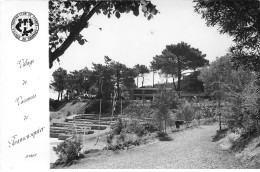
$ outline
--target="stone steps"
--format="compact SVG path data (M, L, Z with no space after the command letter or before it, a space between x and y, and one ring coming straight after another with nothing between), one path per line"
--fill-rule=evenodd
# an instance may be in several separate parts
M99 124L99 120L97 119L65 119L65 123L66 122L74 123L72 122L79 123L86 123ZM107 123L104 125L110 125L110 120L100 120L101 123ZM114 121L111 122L114 123Z
M61 123L54 123L54 125L49 128L52 129L70 129L70 128L74 129L74 128L82 130L82 128L88 129L91 130L103 130L107 128L107 126L103 125L80 125L78 124L74 126L73 124Z

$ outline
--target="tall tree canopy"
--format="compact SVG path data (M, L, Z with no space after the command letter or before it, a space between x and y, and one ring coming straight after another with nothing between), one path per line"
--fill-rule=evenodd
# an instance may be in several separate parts
M220 33L226 33L234 37L235 46L231 47L232 56L232 60L237 67L242 65L252 70L260 71L260 0L196 0L195 11L202 15L202 16L206 21L207 26L219 26Z
M58 92L58 101L61 98L62 101L62 95L63 91L66 87L67 75L67 71L64 69L60 67L58 69L53 72L52 77L53 75L53 80L51 84L50 84L53 89Z
M253 77L252 73L249 71L244 70L240 68L236 71L232 66L231 58L230 54L225 56L221 57L212 62L209 67L204 67L200 72L199 79L204 82L204 86L206 93L214 97L218 98L222 95L222 100L225 93L237 93L242 92L246 85L250 83Z
M134 69L130 68L129 68L125 65L119 62L117 62L111 59L107 56L105 56L105 62L108 67L113 71L114 82L116 87L118 98L122 98L121 95L122 90L128 91L129 92L132 87L133 89L134 85L134 78L136 77L136 73Z
M94 14L101 14L101 13L109 18L114 14L118 19L122 13L129 13L131 10L135 16L139 16L139 10L141 9L145 16L149 20L158 13L156 6L147 0L137 0L133 1L121 0L116 1L108 0L106 1L98 0L72 1L66 0L49 0L49 67L52 68L54 60L59 60L59 57L64 54L64 53L73 42L76 41L81 45L88 41L80 34L83 29L88 27L89 21Z
M206 54L204 54L199 50L190 46L186 43L182 42L175 45L167 45L165 50L163 50L161 55L158 55L154 57L152 62L151 63L153 69L161 70L162 73L169 74L172 76L173 80L173 84L176 90L180 91L181 85L180 80L181 82L182 72L189 69L196 71L196 69L203 66L208 64L210 62L209 61L205 59ZM177 88L176 88L174 80L174 76L178 78L178 83Z

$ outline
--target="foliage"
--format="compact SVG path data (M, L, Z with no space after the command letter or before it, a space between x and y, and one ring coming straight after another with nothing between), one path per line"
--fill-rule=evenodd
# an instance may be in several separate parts
M179 120L183 120L187 122L191 122L194 118L194 116L196 113L195 109L192 103L187 102L189 101L184 100L183 101L179 106L177 113L177 119Z
M89 113L99 113L100 111L100 100L96 99L97 100L92 100L85 109L84 113L88 114ZM110 113L111 111L111 106L112 106L110 101L104 100L102 100L101 103L101 113Z
M136 103L130 103L127 107L123 109L122 115L125 116L129 117L130 118L149 118L153 117L153 116L155 112L155 110L149 106L144 105Z
M204 88L203 83L202 81L198 79L198 77L200 73L200 71L194 71L196 72L192 72L190 75L184 76L183 75L183 79L181 81L182 85L181 83L181 89L182 91L193 92L204 92Z
M107 135L107 141L108 145L111 145L112 143L112 141L114 137L114 133L113 132L109 132Z
M124 122L120 117L119 119L116 123L111 126L111 130L112 129L114 134L117 135L119 135L122 131L124 127L125 129L126 124L125 120Z
M227 107L222 111L226 111L225 117L227 121L229 128L238 128L236 127L242 128L247 132L254 130L260 132L260 125L259 104L259 97L260 97L258 88L254 82L250 82L252 83L248 84L241 94L239 94L236 96L232 97L233 101L232 100L233 103L231 107Z
M110 57L105 56L105 65L101 64L97 64L93 63L93 67L91 71L86 67L80 70L75 70L67 74L66 70L60 68L53 73L54 79L51 85L56 91L58 91L62 96L63 90L66 90L66 100L74 100L77 98L88 98L102 99L102 112L106 112L111 111L111 103L107 101L109 101L115 96L117 100L121 99L124 100L123 107L124 107L129 103L127 102L130 98L131 90L135 87L135 83L134 79L136 76L135 69L126 67L123 63L116 62L109 58ZM99 102L94 102L92 110L86 109L89 111L99 112ZM116 113L119 113L120 109L121 109L118 100L116 106Z
M232 60L236 66L242 66L246 67L251 70L260 71L260 60L259 56L260 44L260 33L259 29L260 21L260 9L259 11L260 1L258 0L227 0L223 1L215 0L197 0L195 7L195 11L202 15L202 16L206 21L207 26L218 26L220 33L227 33L233 37L236 44L234 47L231 47L232 56Z
M158 126L153 123L149 122L148 122L144 124L143 125L144 129L149 132L151 133L155 132L159 130Z
M55 147L52 148L59 157L59 161L66 164L71 163L71 161L75 160L79 158L80 158L81 153L80 152L82 148L82 143L79 141L70 140L66 140L60 143Z
M129 141L125 142L115 145L108 145L108 147L106 149L114 151L121 150L122 150L131 146L132 145L136 146L141 144L141 141L137 140L133 141Z
M251 72L242 68L237 69L239 70L235 70L232 66L231 58L229 54L225 56L221 57L212 62L209 67L206 67L201 70L199 77L200 80L203 81L205 90L206 92L217 99L223 99L228 96L227 93L236 93L241 92L248 83L252 80L253 76L252 72Z
M149 1L145 0L131 1L111 1L113 0L105 1L92 0L82 1L72 1L66 0L62 1L50 0L49 3L49 65L50 69L57 58L59 62L59 57L64 54L64 53L73 42L76 41L81 45L88 41L81 35L81 31L89 26L89 21L94 14L102 14L110 18L113 14L119 19L122 13L129 13L131 10L135 16L139 16L139 9L141 9L145 16L149 20L158 13L156 6ZM102 28L99 29L102 30Z
M260 19L260 10L259 8L260 4L260 0L247 0L249 1L239 0L233 1L229 0L225 1L211 0L206 1L202 0L198 0L195 7L195 11L201 14L204 19L206 19L208 26L219 26L220 33L227 33L233 37L236 45L230 48L231 53L231 60L234 66L238 67L242 67L256 72L256 75L258 75L258 79L255 80L255 83L259 82L260 59L259 56L260 49L259 45L260 39L259 29ZM259 127L258 120L260 111L259 109L260 105L259 101L259 97L256 96L259 89L260 84L254 85L250 84L249 85L247 81L245 85L239 92L243 94L236 93L238 94L227 95L232 103L232 107L228 109L231 112L228 116L228 122L230 127L243 127L246 131L250 130L254 130Z
M159 125L161 131L163 128L163 123L162 123L164 120L164 129L166 133L166 130L167 122L170 118L170 106L172 106L175 104L170 104L173 102L172 97L167 94L167 91L162 88L160 88L157 95L155 96L155 100L153 101L152 108L154 108L156 109L155 118L156 121Z
M158 131L157 134L158 139L161 141L171 141L172 139L166 132Z
M122 89L125 89L125 91L128 91L135 86L134 81L135 83L134 78L136 77L136 73L134 69L126 67L127 66L119 62L114 61L107 56L105 56L105 61L106 65L112 72L112 77L114 84L115 82L117 93L117 98L118 100L122 98L121 91L122 93Z
M206 55L202 53L199 49L194 48L187 44L187 43L182 42L175 45L171 44L172 45L167 45L165 50L162 51L162 55L158 55L154 57L152 62L151 63L152 68L158 70L160 70L162 73L171 75L173 80L173 85L175 89L176 90L180 91L181 87L181 83L182 72L185 70L191 69L195 71L196 71L197 68L202 67L208 64L210 62L204 58ZM177 89L175 84L174 77L178 77L178 82Z
M49 99L49 106L52 110L53 111L57 111L63 103L62 101L51 99Z
M54 90L58 92L58 100L60 100L60 96L62 101L62 97L63 91L65 88L67 73L68 72L64 69L60 67L58 69L54 71L52 75L53 77L53 81L50 85Z
M68 111L66 116L70 116L72 114L70 113L72 112Z

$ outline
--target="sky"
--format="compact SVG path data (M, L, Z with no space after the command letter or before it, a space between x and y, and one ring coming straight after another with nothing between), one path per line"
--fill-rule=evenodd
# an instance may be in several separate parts
M232 44L232 38L226 34L220 34L217 27L207 27L205 20L201 18L201 15L194 12L194 3L190 0L165 0L161 1L157 0L152 0L152 2L160 12L159 14L155 15L153 19L147 21L142 12L136 17L131 12L127 14L121 14L121 16L118 20L114 15L109 19L102 14L93 16L89 21L90 25L87 29L85 29L80 33L89 41L83 45L80 45L75 41L60 58L60 63L55 62L53 67L50 71L50 80L53 71L60 67L64 68L68 71L79 70L87 66L91 70L92 63L100 63L104 64L104 56L108 56L113 60L118 61L129 67L132 67L137 64L143 64L149 66L155 55L160 55L167 45L185 42L191 45L192 47L197 48L205 54L207 59L211 62L215 60L215 58L225 55ZM145 79L145 85L152 85L152 74L149 74ZM166 80L158 75L155 75L155 83L161 83ZM141 83L141 79L139 79L139 86Z

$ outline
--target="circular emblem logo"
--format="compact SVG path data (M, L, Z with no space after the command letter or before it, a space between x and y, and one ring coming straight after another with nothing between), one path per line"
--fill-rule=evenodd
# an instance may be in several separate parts
M26 42L31 40L37 35L39 28L39 24L37 19L32 13L28 12L19 12L13 19L11 25L11 29L14 35L18 40Z

